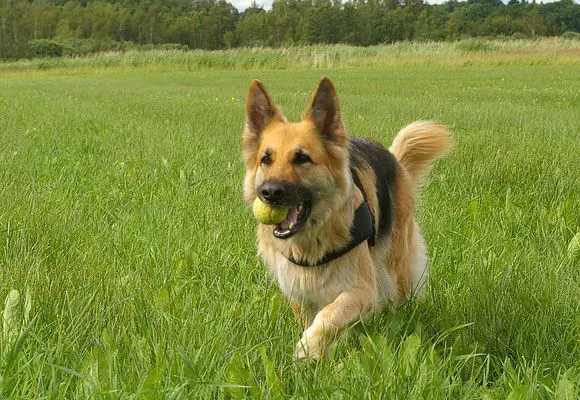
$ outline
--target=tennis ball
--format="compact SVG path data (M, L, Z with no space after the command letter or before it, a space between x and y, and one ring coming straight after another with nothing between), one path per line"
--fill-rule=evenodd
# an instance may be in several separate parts
M256 218L260 223L268 225L278 224L284 221L288 214L289 210L288 208L272 206L263 202L257 197L253 204L253 213Z

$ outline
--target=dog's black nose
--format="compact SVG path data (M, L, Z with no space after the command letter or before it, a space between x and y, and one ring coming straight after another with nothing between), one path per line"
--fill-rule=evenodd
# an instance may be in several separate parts
M278 182L264 182L258 189L258 191L261 195L262 199L270 203L274 203L282 201L286 195L286 190L283 184Z

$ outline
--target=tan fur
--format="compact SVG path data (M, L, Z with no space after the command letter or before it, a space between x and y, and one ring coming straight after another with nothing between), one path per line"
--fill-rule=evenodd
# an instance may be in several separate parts
M277 179L298 183L315 193L316 198L308 219L297 234L285 240L277 239L272 233L272 227L260 224L257 229L258 253L263 259L269 272L289 299L293 313L304 328L304 333L295 348L295 357L318 357L333 337L350 323L391 303L398 305L415 292L419 284L424 285L426 269L426 256L422 237L413 216L414 192L435 159L450 147L450 137L443 126L432 122L417 122L403 129L395 139L391 148L400 163L397 167L393 191L393 223L390 234L371 247L365 241L344 255L322 266L304 268L289 261L288 256L314 263L325 254L348 243L355 209L364 200L361 191L354 185L350 170L349 160L348 137L342 121L336 93L330 81L323 78L314 93L301 122L289 124L261 83L253 81L248 95L246 126L243 137L243 152L246 165L246 175L244 181L244 199L250 203L256 198L256 189L266 180ZM375 173L369 165L362 165L356 172L367 196L367 203L378 224L381 218L376 189L377 184ZM308 165L294 165L291 160L297 148L306 151L315 162ZM272 162L266 166L261 164L261 158L266 150L271 156Z
M424 176L428 173L436 159L442 156L450 150L452 146L452 139L447 127L439 123L432 121L417 121L410 124L404 128L398 133L389 149L408 172L413 185L417 188L422 183Z

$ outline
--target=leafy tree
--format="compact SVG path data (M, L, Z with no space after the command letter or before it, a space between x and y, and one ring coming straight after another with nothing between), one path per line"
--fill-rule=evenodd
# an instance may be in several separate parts
M580 32L580 5L571 0L561 0L553 3L539 4L525 0L509 0L506 6L501 0L450 0L440 5L427 4L420 0L275 0L270 11L253 4L241 13L226 0L0 0L0 59L40 55L36 48L61 47L63 52L46 50L51 54L79 54L111 48L125 48L128 41L138 45L164 45L168 43L184 45L190 48L215 49L243 46L280 46L296 44L335 43L347 43L355 45L368 45L405 40L453 40L466 36L529 36L559 35L565 32Z

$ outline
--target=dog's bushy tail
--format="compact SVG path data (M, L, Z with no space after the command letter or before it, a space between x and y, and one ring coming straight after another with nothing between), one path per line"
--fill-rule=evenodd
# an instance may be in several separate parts
M416 121L405 127L398 133L389 149L409 174L416 190L421 187L423 180L437 159L451 150L453 142L451 135L446 126L434 121Z

